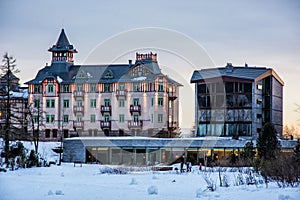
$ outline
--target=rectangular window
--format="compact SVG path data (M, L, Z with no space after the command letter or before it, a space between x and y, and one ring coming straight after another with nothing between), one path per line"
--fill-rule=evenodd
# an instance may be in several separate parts
M36 108L40 108L40 100L39 99L35 99L34 102L34 107Z
M38 115L34 115L33 118L34 123L38 123Z
M154 116L155 115L151 114L151 123L155 122L154 121Z
M56 129L54 129L52 130L53 134L53 138L57 138L57 134L58 130Z
M158 98L158 106L163 106L163 98Z
M139 98L134 98L133 101L134 106L140 105L139 104Z
M54 123L55 121L55 115L46 115L46 123Z
M263 89L262 84L258 84L257 87L258 90L262 90Z
M109 83L105 83L104 86L104 92L110 92L110 84Z
M158 114L158 123L163 123L163 114Z
M202 94L206 94L208 90L206 84L198 84L198 88L196 89L198 89L198 93Z
M137 92L140 91L139 83L133 83L133 91Z
M151 106L155 105L154 104L154 98L151 98Z
M83 85L82 84L78 84L77 86L76 84L77 91L83 91Z
M54 123L55 121L55 115L51 115L51 123Z
M104 99L104 105L106 106L110 106L110 99Z
M54 92L54 88L53 84L49 84L48 87L48 93L53 93Z
M90 92L96 92L96 84L90 84Z
M65 108L69 108L69 100L68 99L64 99L63 102L63 107Z
M46 129L45 132L45 136L46 138L50 138L50 132L51 130L50 129Z
M76 118L77 122L81 122L82 120L82 115L77 115Z
M124 123L125 116L123 115L125 114L120 114L119 117L119 123Z
M160 82L158 84L158 92L164 92L164 83Z
M135 114L133 116L133 120L134 122L138 122L139 120L139 115Z
M96 99L90 99L90 107L92 108L96 108Z
M64 123L68 123L69 121L69 115L63 115L63 121Z
M50 115L46 115L46 123L50 123Z
M82 105L82 100L77 100L77 106L81 107L83 104Z
M46 102L46 108L55 108L55 100L53 99L47 99Z
M91 123L95 123L96 121L96 116L97 115L94 114L90 115L90 121Z
M63 92L67 92L65 93L70 92L70 86L68 85L64 85L63 88Z
M39 85L34 85L34 93L40 93L41 91L40 90L41 86Z
M104 116L104 120L105 122L109 122L110 118L110 116L106 114Z
M123 91L124 89L125 91L125 84L123 83L119 83L119 90Z
M123 99L119 99L119 107L124 107L125 105L125 100Z

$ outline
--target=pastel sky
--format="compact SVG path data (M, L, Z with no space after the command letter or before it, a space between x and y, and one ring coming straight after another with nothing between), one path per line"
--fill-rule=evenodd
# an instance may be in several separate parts
M7 52L16 58L18 67L21 71L18 75L23 83L35 77L37 71L50 62L50 53L46 50L55 43L61 29L64 28L69 39L79 52L74 59L77 64L88 63L87 59L91 53L97 46L113 36L137 28L155 27L174 31L186 36L201 46L211 60L214 66L223 66L229 61L237 66L242 66L246 63L250 66L261 66L274 68L284 81L284 124L295 125L299 124L300 114L295 113L296 103L300 104L300 11L300 1L296 0L285 1L279 0L262 1L256 0L247 2L234 0L210 1L160 1L156 0L146 1L141 0L135 1L103 1L99 0L75 1L45 0L41 1L35 0L1 0L0 5L0 54ZM167 53L159 52L158 58L163 72L168 73L176 79L180 73L179 81L188 89L183 89L184 99L181 104L182 120L181 127L191 127L193 119L193 106L194 97L192 91L193 86L188 83L194 69L200 69L213 66L205 66L207 62L200 66L192 67L184 67L187 63L179 59L175 59ZM126 63L128 59L135 59L135 54L132 52L127 55L119 56L118 61ZM93 62L106 64L107 60L99 56ZM188 50L184 53L194 54Z

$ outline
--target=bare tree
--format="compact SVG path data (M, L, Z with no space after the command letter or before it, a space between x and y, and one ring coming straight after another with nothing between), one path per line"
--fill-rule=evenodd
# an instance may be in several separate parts
M28 124L30 124L32 132L33 139L36 155L38 152L38 148L40 137L40 127L44 126L43 121L44 117L44 113L40 108L40 106L39 101L37 104L33 103L29 104L28 109L28 114L27 116Z
M291 139L295 137L297 137L297 130L292 124L291 126L285 125L283 129L283 138L286 139Z

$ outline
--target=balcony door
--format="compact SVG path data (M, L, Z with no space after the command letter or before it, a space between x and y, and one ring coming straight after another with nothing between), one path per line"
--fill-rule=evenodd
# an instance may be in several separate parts
M110 116L107 114L104 115L104 120L105 122L109 122L110 120Z
M134 106L138 106L139 104L139 99L138 98L134 98L133 100L133 104Z
M104 106L110 106L110 99L104 99Z

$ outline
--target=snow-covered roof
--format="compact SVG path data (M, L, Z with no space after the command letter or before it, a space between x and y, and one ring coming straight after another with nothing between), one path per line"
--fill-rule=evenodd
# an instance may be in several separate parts
M74 138L67 138L63 141L68 143L74 141L80 141L86 146L96 146L111 147L115 146L130 147L170 147L187 148L185 147L192 148L243 148L247 142L253 142L254 146L256 146L256 141L250 139L242 138L238 140L235 140L230 137L208 137L186 138L159 138L137 137L107 137L109 138L103 137L76 137ZM282 149L292 149L295 145L297 141L291 140L280 140Z

